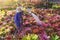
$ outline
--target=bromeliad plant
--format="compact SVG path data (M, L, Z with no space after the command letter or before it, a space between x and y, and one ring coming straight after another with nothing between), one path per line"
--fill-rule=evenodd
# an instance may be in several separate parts
M60 36L54 35L51 37L51 40L60 40L59 37Z
M22 39L23 40L38 40L38 35L34 34L27 34L29 35L25 35Z
M34 40L38 40L38 35L34 34L31 34L31 39Z

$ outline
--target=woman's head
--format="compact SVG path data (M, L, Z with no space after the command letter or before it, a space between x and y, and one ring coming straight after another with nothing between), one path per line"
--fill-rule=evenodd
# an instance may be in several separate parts
M16 11L18 12L22 11L22 8L24 7L17 7Z

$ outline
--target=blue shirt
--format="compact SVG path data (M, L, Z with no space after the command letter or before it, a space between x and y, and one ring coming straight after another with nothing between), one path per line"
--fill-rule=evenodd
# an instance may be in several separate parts
M20 25L23 20L22 19L23 11L19 12L17 12L14 17L14 20L17 27L20 27Z

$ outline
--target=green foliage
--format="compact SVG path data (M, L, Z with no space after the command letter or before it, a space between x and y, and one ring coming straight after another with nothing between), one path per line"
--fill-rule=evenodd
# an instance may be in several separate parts
M34 34L28 34L28 35L23 37L22 40L38 40L38 35Z
M55 35L51 37L51 40L58 40L59 38L59 36Z
M23 40L27 40L27 37L25 36L21 39Z
M31 34L31 39L33 40L37 40L38 39L38 35L34 34Z
M55 4L55 5L52 6L52 8L60 8L60 5Z

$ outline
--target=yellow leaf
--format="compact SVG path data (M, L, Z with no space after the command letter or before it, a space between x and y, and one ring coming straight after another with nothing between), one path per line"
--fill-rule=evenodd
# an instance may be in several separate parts
M4 32L0 32L0 36L2 33Z
M2 26L1 31L6 28L4 26L3 28Z
M52 14L48 13L48 17L49 16Z
M10 29L6 29L5 32L5 33L10 32Z

